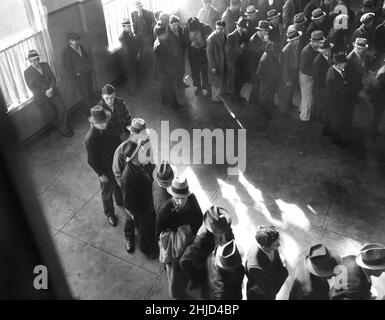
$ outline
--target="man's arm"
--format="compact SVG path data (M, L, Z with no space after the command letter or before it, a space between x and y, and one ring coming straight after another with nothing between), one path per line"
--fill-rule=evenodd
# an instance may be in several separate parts
M71 52L68 50L72 50L68 47L67 47L64 52L63 55L63 65L65 69L71 76L76 77L77 75L75 72L71 57Z
M87 154L87 159L88 163L91 167L97 174L100 177L104 175L104 172L101 164L100 157L95 141L92 137L88 139L87 139L85 143Z

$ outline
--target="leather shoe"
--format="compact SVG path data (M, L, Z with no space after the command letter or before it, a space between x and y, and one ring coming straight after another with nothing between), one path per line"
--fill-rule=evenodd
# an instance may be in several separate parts
M128 241L127 242L125 247L127 252L127 253L132 254L135 250L135 242L130 240Z
M114 227L118 226L117 225L117 218L114 214L112 217L111 215L108 219L109 224Z

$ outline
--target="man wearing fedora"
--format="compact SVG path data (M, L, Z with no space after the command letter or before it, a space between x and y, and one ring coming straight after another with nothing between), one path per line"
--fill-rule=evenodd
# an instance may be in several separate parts
M94 91L92 73L92 63L90 58L84 46L79 42L80 38L79 34L73 33L69 33L67 36L68 45L64 51L62 60L64 68L70 76L74 81L81 95L84 107L84 111L87 118L88 118L91 106L93 105L94 95Z
M335 268L341 264L342 260L338 255L322 244L318 244L311 247L304 259L301 259L296 269L293 283L288 300L329 300L329 286L328 279L331 279L335 274Z
M231 101L237 103L241 105L243 104L243 100L240 95L242 87L245 82L246 58L246 47L248 42L246 33L247 31L247 19L243 17L240 17L236 24L237 25L236 29L232 33L228 35L226 45L226 49L228 64L229 77L231 96Z
M312 22L309 25L306 31L307 38L310 38L313 31L320 30L322 31L324 35L328 35L332 27L332 22L328 15L322 9L318 8L314 10L313 10L311 18Z
M126 239L126 251L130 254L134 252L135 248L135 226L138 230L138 243L140 251L149 259L157 259L157 249L155 237L155 221L156 217L155 212L152 193L154 164L149 163L145 164L141 163L140 156L143 149L141 143L128 139L129 143L126 144L127 150L125 154L125 166L121 178L121 186L125 208L130 213L127 213L124 231Z
M217 245L222 245L234 239L234 237L231 226L231 217L229 212L223 208L216 206L212 206L204 213L202 225L198 231L193 243L187 248L180 261L180 265L186 276L191 281L190 290L202 285L202 297L207 295L205 286L207 277L207 273L206 264L208 256L211 254Z
M219 12L212 4L212 0L202 0L203 7L199 10L197 17L201 23L207 24L213 29L215 29L215 23L221 19L221 16Z
M167 189L172 197L163 206L156 217L156 240L159 240L160 235L163 231L167 232L168 231L176 232L180 226L188 226L190 227L194 238L202 223L202 212L198 202L195 196L190 190L187 180L183 177L175 177L170 187ZM180 257L173 262L165 264L169 283L169 292L171 297L177 299L182 299L186 297L186 291L188 280L185 275L180 266Z
M284 30L283 26L280 21L281 19L281 13L280 13L275 9L273 9L267 12L267 20L269 21L270 25L273 29L269 31L269 40L275 44L275 47L278 52L282 51L283 46L284 34Z
M126 18L122 22L123 31L119 38L121 44L122 54L122 63L125 68L126 72L126 80L128 84L128 94L133 95L136 89L140 86L141 80L140 64L141 62L141 54L139 50L139 46L137 38L133 33L130 19Z
M346 279L342 279L342 281L346 281L342 286L339 282L339 286L333 285L330 291L330 296L331 300L373 300L378 298L371 293L372 285L371 276L376 277L380 277L385 271L385 246L381 244L373 243L363 246L362 248L357 256L351 255L342 258L342 266L345 267L346 272Z
M302 32L296 30L293 24L288 29L286 34L286 38L288 43L282 50L281 55L281 65L282 77L279 102L280 110L282 113L287 115L289 108L293 106L293 98L295 93L299 91L299 65L301 49L300 48L300 40Z
M240 11L241 5L241 1L239 0L230 0L230 4L229 6L223 14L221 19L225 22L226 26L226 34L228 35L232 33L236 28L236 23L239 19L241 15Z
M262 56L258 66L257 73L260 83L259 104L266 116L269 121L272 118L271 113L275 105L275 94L277 93L280 83L281 77L281 73L277 49L275 49L275 45L272 41L266 44L265 51Z
M302 13L306 4L308 0L286 0L285 4L283 5L282 14L283 24L286 31L288 27L288 26L292 24L294 20L294 16L299 13Z
M307 45L309 40L306 36L307 21L308 21L306 17L302 11L294 16L294 24L293 24L296 31L301 32L300 41L300 50L302 51L303 48Z
M334 45L333 49L333 53L345 51L350 51L351 47L352 30L349 26L350 23L349 16L345 14L338 14L334 19L333 26L329 32L327 39Z
M113 128L110 122L111 113L100 106L94 106L91 110L91 125L85 139L85 145L87 153L87 157L88 163L98 176L100 181L102 200L105 214L107 217L110 224L115 227L117 224L117 216L116 218L113 202L113 195L118 206L122 206L123 204L122 194L120 188L116 183L112 169L112 166L114 154L120 143L120 139L118 134Z
M345 131L347 122L347 118L350 112L351 104L351 93L352 95L351 86L351 75L347 68L348 62L345 53L337 53L332 55L333 64L328 70L325 81L326 93L326 113L325 124L323 130L324 135L330 135L333 143L342 148L347 148L346 143L343 138L343 134Z
M52 70L48 63L44 62L40 62L40 56L36 50L30 50L26 59L29 61L30 65L24 72L24 77L27 85L33 94L34 101L41 111L60 132L64 137L73 137L73 132L68 128L67 121L67 114L66 107L56 86L56 78L52 71Z
M259 101L260 82L257 73L258 66L261 58L266 49L266 45L270 42L269 37L269 32L272 28L269 23L269 22L265 20L259 21L256 29L256 33L252 36L249 42L247 47L248 63L248 69L250 73L250 78L252 83L252 87L249 99L249 103L253 105L258 105Z
M255 34L259 19L258 18L258 10L253 5L249 5L246 10L245 15L247 19L247 38L250 40L251 37Z
M305 46L301 53L300 62L299 81L301 92L301 99L299 111L300 111L300 120L305 122L310 121L313 102L313 64L314 60L318 54L318 49L321 43L325 40L323 32L319 30L312 32L309 44Z
M333 45L327 40L322 43L318 49L319 53L316 57L313 63L313 77L314 81L313 86L314 101L313 105L314 109L313 117L317 120L322 120L325 112L326 104L326 94L325 81L328 70L332 64L332 59L331 54Z
M153 185L152 190L154 206L155 211L156 215L158 215L162 207L171 197L167 190L171 185L176 173L176 168L169 163L168 161L164 161L154 169L153 174Z
M373 12L369 12L362 15L362 16L360 20L361 24L354 32L352 38L353 42L357 38L366 38L368 42L367 41L368 46L368 50L372 51L373 47L373 42L375 26L374 24L375 20L375 15ZM374 55L374 52L371 52L372 55Z
M226 44L225 25L224 21L221 20L216 22L216 27L214 32L208 37L207 42L207 47L206 52L208 63L208 79L212 89L212 101L218 103L222 103L222 97L227 90L226 89L227 64L226 57Z
M362 0L361 5L360 11L356 13L354 19L352 27L355 30L361 26L361 18L364 14L372 12L374 13L375 8L374 1L372 0Z
M274 226L269 226L259 225L257 229L255 237L256 240L249 250L245 264L246 271L246 275L248 279L247 286L247 300L275 300L277 295L288 276L288 272L284 264L281 259L278 249L280 246L280 238L279 233Z
M210 296L210 300L242 300L242 286L245 273L245 269L242 263L242 257L233 239L225 244L217 246L207 259L208 280Z
M102 100L100 100L98 104L111 113L111 117L110 122L112 126L118 133L120 137L121 142L123 142L129 138L129 133L128 128L131 123L131 115L127 104L124 99L116 97L116 90L111 84L106 84L102 89Z
M319 8L328 15L332 11L334 4L335 4L333 0L311 0L305 6L303 11L308 21L310 21L312 17L312 12L318 8Z

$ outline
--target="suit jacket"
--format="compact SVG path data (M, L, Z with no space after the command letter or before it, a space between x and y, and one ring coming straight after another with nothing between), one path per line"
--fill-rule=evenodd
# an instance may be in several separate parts
M281 260L278 250L274 252L274 258L272 262L257 244L258 243L254 243L248 253L245 265L246 271L246 275L248 279L247 286L247 300L275 300L275 296L279 291L288 276L288 272Z
M300 48L298 44L296 49L293 42L289 42L282 50L281 57L281 61L282 79L284 83L290 82L294 82L298 81L299 62L300 58Z
M319 278L312 274L306 269L305 264L304 258L298 265L295 273L294 282L289 295L289 300L329 300L329 286L328 281L324 278Z
M40 64L43 74L40 74L35 68L31 66L27 68L24 72L24 77L27 85L33 94L35 102L38 104L43 104L47 102L49 98L44 94L48 89L52 88L54 89L53 94L58 94L56 86L56 78L51 69L48 63L42 62Z
M173 62L168 66L176 72L184 74L185 68L185 50L188 45L182 28L178 26L178 38L169 26L167 29L168 36L167 41L168 47L169 45L169 50L172 56Z
M173 75L173 74L170 67L172 63L173 58L170 51L169 52L169 47L167 43L163 41L159 41L159 39L157 39L154 44L154 60L155 74L158 79L160 79L164 77L169 77Z
M271 52L266 52L262 55L257 71L257 75L260 81L260 90L267 89L271 90L272 89L277 89L280 79L281 72L278 58L275 53Z
M80 45L80 49L82 53L81 57L72 47L68 46L66 48L64 51L63 56L63 65L66 70L71 76L76 77L78 73L83 74L91 71L91 62L87 53L83 45Z
M156 22L153 12L150 11L143 8L142 17L139 17L138 11L134 11L131 13L131 17L133 30L136 36L153 36L153 30L155 26Z
M359 28L354 31L352 38L352 42L354 42L356 38L365 38L367 39L369 48L371 48L373 44L374 32L374 28L368 28L364 25L362 24Z
M282 24L279 24L278 27L271 26L273 27L273 29L269 31L269 38L275 45L277 50L281 52L283 41L285 38L285 33Z
M242 63L244 58L245 58L245 48L241 48L241 44L246 43L246 37L242 37L236 29L235 31L228 35L226 44L226 48L227 56L229 64L235 64Z
M219 36L215 30L207 39L206 54L208 62L209 81L214 87L220 88L223 80L225 76L226 66L226 36ZM216 68L216 73L212 73L212 68Z
M312 69L314 60L318 54L318 51L314 50L312 46L309 44L304 47L304 48L301 53L300 62L300 71L305 74L311 76L312 76L313 71Z
M133 33L125 32L124 32L120 35L119 40L121 44L122 52L124 56L126 64L127 63L135 63L137 60L137 58L139 51L138 41Z
M240 16L240 12L237 12L235 13L228 8L227 9L223 14L222 17L223 22L224 20L226 24L226 34L228 35L233 32L236 28L236 23Z
M325 81L327 72L332 63L330 59L326 60L324 56L320 53L316 56L316 57L313 63L313 72L314 88L316 89L320 89L320 90L325 88Z
M364 54L361 58L353 50L349 53L347 57L349 66L353 74L352 79L352 85L357 93L362 89L364 76L366 75L369 69L369 64L367 55Z
M348 72L345 71L346 75L344 80L339 73L331 66L328 70L325 81L325 85L327 92L326 98L327 100L327 108L329 115L342 117L346 108L349 104L351 96L349 95L351 94L349 84L349 79Z
M312 32L318 30L324 31L323 32L324 36L326 37L329 33L331 29L333 26L329 16L326 16L324 21L320 24L318 25L313 21L310 23L306 31L307 40L308 39L310 39L311 35Z
M374 48L378 53L383 54L385 53L385 22L384 22L379 25L376 28L374 32L373 41Z
M251 38L247 46L247 56L248 66L252 76L254 76L257 70L259 63L260 60L266 48L266 46L267 42L263 39L256 33L251 37Z
M333 285L330 291L330 296L331 300L370 300L371 296L371 282L369 282L361 267L357 265L355 260L357 256L351 255L343 258L342 265L346 268L347 272L347 279L346 288L337 288Z

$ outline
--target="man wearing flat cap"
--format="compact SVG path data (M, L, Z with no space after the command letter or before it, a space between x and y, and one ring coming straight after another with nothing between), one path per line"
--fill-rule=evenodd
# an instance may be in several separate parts
M56 78L52 71L52 70L48 63L44 62L40 62L40 54L35 50L29 50L27 59L31 65L24 72L24 77L27 85L33 94L35 104L37 105L42 112L61 133L64 137L73 137L73 132L67 127L67 114L66 107L56 86Z
M299 262L295 272L294 281L289 296L289 300L329 300L329 292L330 290L328 280L334 276L336 267L340 265L342 260L339 255L338 255L322 244L318 244L311 247L304 259L302 258Z
M181 267L191 284L190 287L191 290L200 286L204 286L207 278L206 262L208 257L213 251L217 245L222 245L235 238L234 237L231 226L231 217L229 212L223 208L216 206L212 206L204 213L202 225L198 231L193 243L185 250L180 262ZM202 298L204 298L205 292L204 293L205 288L202 288Z
M91 106L93 105L94 99L94 90L92 74L92 63L90 59L84 46L79 42L80 38L79 34L73 33L68 33L67 38L68 44L63 54L63 64L64 68L75 82L76 85L81 95L85 114L88 119L90 111Z
M364 245L357 256L351 255L343 257L341 266L345 268L346 274L346 278L342 278L343 283L338 282L333 285L330 291L330 296L331 300L373 300L382 297L377 297L371 293L372 285L371 277L380 277L385 271L385 246L381 244L373 243Z
M132 31L132 27L130 19L126 18L122 21L123 31L119 38L121 44L122 54L122 64L125 68L126 74L126 80L128 84L128 94L132 96L141 84L141 70L140 66L141 60L141 54L139 48L139 43L137 38Z
M228 62L229 79L231 91L231 101L242 105L243 101L240 95L242 87L245 81L246 62L247 30L247 19L243 17L240 17L236 24L237 25L236 29L232 33L228 35L226 45L226 50Z

